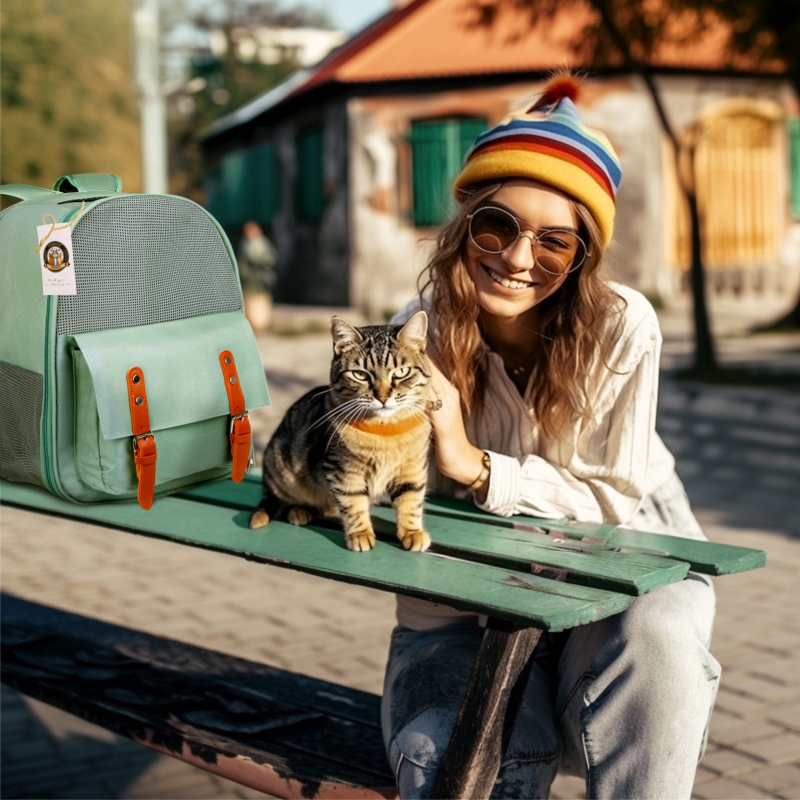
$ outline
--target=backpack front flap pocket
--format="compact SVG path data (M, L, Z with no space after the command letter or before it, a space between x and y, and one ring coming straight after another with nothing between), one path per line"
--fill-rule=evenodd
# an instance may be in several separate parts
M236 430L250 425L242 412L270 403L259 353L250 326L239 311L129 328L123 328L73 335L72 357L75 392L75 454L78 477L89 487L119 498L142 497L142 481L152 481L152 491L159 494L232 473L232 417L237 417ZM248 440L239 436L239 449ZM248 443L246 457L251 457Z

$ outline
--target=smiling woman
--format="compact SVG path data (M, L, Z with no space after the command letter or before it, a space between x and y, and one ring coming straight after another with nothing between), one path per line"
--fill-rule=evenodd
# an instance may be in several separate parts
M602 256L613 235L615 199L622 172L613 147L603 134L585 127L575 105L580 85L571 76L554 79L537 101L478 136L455 182L456 211L441 230L435 251L423 275L420 297L393 321L402 322L421 307L428 310L433 389L439 409L431 415L437 468L431 478L433 493L472 497L479 507L494 514L580 519L703 539L669 454L654 428L661 338L654 310L640 293L601 277ZM695 577L635 600L627 611L599 624L581 626L564 635L544 635L530 672L493 796L544 798L558 769L585 777L588 797L689 797L720 670L708 649L714 614L714 592L707 580ZM473 615L412 598L398 598L398 625L392 638L383 697L383 731L402 797L429 797L434 790L438 767L458 713L481 636L481 622Z
M492 197L492 205L482 205L469 216L469 235L465 260L468 273L473 282L485 324L509 327L518 334L521 355L526 357L532 349L528 332L535 323L536 307L561 287L576 260L579 238L575 232L579 221L573 202L566 196L528 179L514 179L504 183ZM508 338L498 332L489 339Z

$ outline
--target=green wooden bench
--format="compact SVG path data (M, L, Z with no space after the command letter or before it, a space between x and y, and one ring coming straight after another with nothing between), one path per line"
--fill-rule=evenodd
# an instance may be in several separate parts
M561 631L622 612L634 597L683 578L691 570L717 576L745 571L765 565L763 551L567 521L526 517L500 518L484 514L471 505L441 498L428 499L426 524L434 543L424 555L404 552L395 538L393 510L377 506L373 511L379 541L373 552L350 553L335 522L299 528L276 520L264 531L250 531L246 523L261 494L260 475L254 471L239 485L224 481L158 500L148 513L134 504L74 505L31 486L0 482L0 502L223 552L272 565L433 601L491 617L463 706L434 791L437 797L488 797L500 764L502 732L513 716L512 688L544 630ZM124 734L141 743L266 792L282 797L396 797L381 741L377 697L215 653L69 615L6 598L3 611L2 680L23 691ZM76 657L89 675L85 682L63 680ZM194 700L175 701L175 679ZM126 692L101 692L104 679ZM199 714L210 693L213 713ZM360 747L370 758L349 758ZM121 674L111 675L115 660L120 661ZM349 702L359 712L342 715Z

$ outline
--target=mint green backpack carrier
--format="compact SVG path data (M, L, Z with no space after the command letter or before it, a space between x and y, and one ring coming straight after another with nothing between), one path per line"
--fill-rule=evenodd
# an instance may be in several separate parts
M244 314L236 264L230 244L217 222L199 205L181 197L122 193L120 180L114 175L86 174L60 177L52 191L24 185L0 185L0 193L22 199L0 213L0 257L2 280L0 299L0 477L38 485L74 502L138 500L147 509L155 496L172 493L200 483L228 477L241 481L253 457L248 410L269 404L268 391L256 341ZM74 294L44 294L52 279L73 287ZM50 238L41 238L44 224Z

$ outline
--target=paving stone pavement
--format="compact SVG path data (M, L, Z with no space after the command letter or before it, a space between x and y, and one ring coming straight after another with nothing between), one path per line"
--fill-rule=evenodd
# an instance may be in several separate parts
M800 798L800 624L795 611L800 571L800 394L765 389L712 387L676 382L668 371L687 362L691 339L686 306L676 306L660 314L665 335L664 364L667 371L660 392L659 429L678 459L679 470L703 526L711 540L766 549L768 568L716 580L719 606L713 648L723 667L722 686L711 722L709 747L696 775L694 798ZM388 638L393 622L393 601L389 595L226 556L0 506L0 584L4 592L379 693ZM0 696L1 727L0 798L254 798L266 796L160 755L3 687ZM274 404L256 414L256 436L261 447L291 401L310 387L325 382L330 346L324 333L264 336L259 339ZM712 309L722 360L800 364L800 336L741 337L748 320L769 319L774 307L732 304ZM558 800L584 797L581 781L559 777L551 795Z

